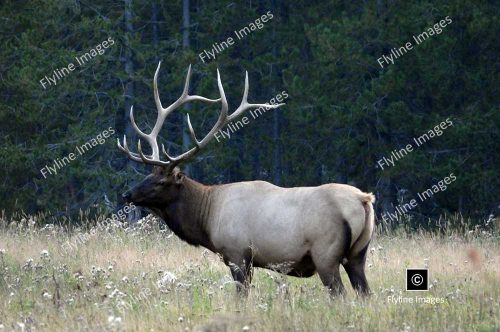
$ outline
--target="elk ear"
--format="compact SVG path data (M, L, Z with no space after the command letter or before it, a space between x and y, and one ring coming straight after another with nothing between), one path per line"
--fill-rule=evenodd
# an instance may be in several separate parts
M175 168L174 171L174 180L176 184L180 184L182 183L185 176L186 175L179 170L181 169Z
M184 173L180 172L175 175L175 180L176 184L181 184L183 182L185 175Z

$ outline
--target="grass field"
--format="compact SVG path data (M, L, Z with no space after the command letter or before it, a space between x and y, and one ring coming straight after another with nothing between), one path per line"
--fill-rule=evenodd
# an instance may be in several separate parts
M500 254L498 233L477 230L458 235L407 234L403 231L376 236L371 245L367 260L367 276L373 295L367 299L358 298L354 293L343 270L342 277L348 291L344 298L331 299L317 276L307 279L285 277L273 271L257 269L249 296L245 299L238 297L228 269L214 253L185 244L165 230L160 230L154 218L146 218L135 228L112 226L67 231L59 227L45 226L41 220L27 217L14 222L0 219L0 331L247 331L500 331ZM428 292L405 292L405 267L429 267L431 288ZM390 298L394 299L419 297L419 303L394 303ZM435 298L439 303L430 303Z

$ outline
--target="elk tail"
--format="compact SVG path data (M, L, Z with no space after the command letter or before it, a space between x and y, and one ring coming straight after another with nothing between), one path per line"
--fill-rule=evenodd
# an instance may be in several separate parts
M367 248L371 240L374 228L374 213L373 204L375 201L375 196L371 193L360 193L359 197L365 211L365 225L363 230L360 235L356 241L352 246L349 253L348 259L355 256L359 253Z

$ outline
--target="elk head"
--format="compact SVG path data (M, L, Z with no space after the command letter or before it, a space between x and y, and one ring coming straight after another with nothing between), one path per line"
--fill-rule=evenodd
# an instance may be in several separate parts
M128 147L125 134L121 144L119 138L117 144L119 149L126 153L129 158L135 161L155 166L152 173L145 178L142 182L122 195L127 202L131 202L138 206L143 206L156 210L176 200L185 180L185 176L177 166L191 158L209 143L217 132L231 121L237 118L248 109L262 107L274 109L285 104L270 105L266 104L249 104L247 100L249 87L248 78L248 72L246 72L244 94L240 105L232 114L228 114L228 105L221 80L219 70L217 70L217 79L220 96L218 99L210 99L196 95L189 95L189 86L191 75L191 66L189 66L183 92L179 98L172 104L164 109L159 97L157 80L161 63L159 62L153 81L155 103L157 108L157 120L151 132L147 134L139 129L134 119L132 106L130 112L131 124L139 136L137 148L138 152L131 152ZM176 157L169 155L162 144L161 151L167 160L161 161L160 156L160 151L157 140L158 135L165 120L168 115L186 103L193 101L200 101L210 103L221 102L221 109L217 120L214 126L202 140L197 140L188 113L187 122L191 139L194 146L189 150ZM151 146L151 155L144 155L141 146L141 139L145 140Z

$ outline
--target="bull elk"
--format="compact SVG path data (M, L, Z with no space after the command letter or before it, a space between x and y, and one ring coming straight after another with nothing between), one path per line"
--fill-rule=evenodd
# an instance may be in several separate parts
M177 236L191 245L202 246L222 256L240 290L247 290L251 282L253 267L276 269L285 274L298 277L310 277L317 272L323 284L334 294L345 292L338 266L343 265L355 290L363 295L370 294L364 269L368 246L374 229L373 195L348 185L331 183L315 187L282 188L263 181L253 181L209 186L199 183L182 173L177 166L193 157L213 139L215 133L248 109L262 107L274 109L284 104L251 104L247 101L249 86L247 72L245 79L245 87L241 104L232 114L228 114L228 105L218 69L217 80L220 98L210 99L196 95L189 95L189 84L192 70L189 66L182 95L171 105L164 109L159 97L157 81L161 62L156 69L153 82L154 98L158 112L156 124L148 135L139 129L134 119L132 106L130 116L132 125L139 135L137 153L129 150L125 135L121 144L118 139L118 147L132 160L154 166L152 174L148 175L140 184L123 194L124 200L147 208L160 217ZM201 141L197 139L188 114L186 120L194 147L175 157L170 155L162 144L161 151L166 160L161 160L157 137L167 116L184 104L192 101L200 101L210 103L221 102L221 110L215 125ZM151 148L151 155L145 155L141 146L141 139L147 141Z

